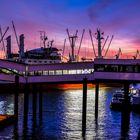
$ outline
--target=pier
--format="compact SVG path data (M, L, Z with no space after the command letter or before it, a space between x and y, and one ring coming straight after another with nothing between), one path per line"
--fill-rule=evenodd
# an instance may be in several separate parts
M124 60L118 59L120 60L114 59L115 60L107 59L95 59L94 62L75 62L71 63L51 64L44 65L40 64L36 65L28 65L4 60L0 60L1 69L5 69L7 73L0 74L0 80L8 81L15 83L15 117L18 122L18 100L19 88L19 84L23 84L25 88L24 95L24 123L26 126L28 122L29 92L28 94L29 89L29 85L32 85L32 105L33 117L34 121L36 120L37 108L39 108L39 115L42 119L42 91L41 84L44 83L52 83L50 84L57 83L83 83L83 90L82 113L82 135L84 138L86 134L86 130L87 100L87 83L95 83L95 119L98 124L98 114L99 110L98 109L99 97L100 83L121 83L124 87L125 98L123 107L122 116L121 126L122 130L122 136L125 136L128 132L130 120L130 111L128 107L130 103L128 99L128 91L130 82L139 82L140 72L140 60L136 59L137 60ZM37 91L39 91L39 96L37 96ZM39 84L41 86L35 86ZM8 74L8 70L9 72L11 74Z

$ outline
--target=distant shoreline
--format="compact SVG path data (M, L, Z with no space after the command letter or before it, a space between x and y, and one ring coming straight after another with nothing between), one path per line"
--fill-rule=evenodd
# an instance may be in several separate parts
M36 84L37 91L41 90L40 89L40 85L42 89L42 91L53 89L58 90L64 90L75 89L73 90L81 89L83 88L82 84L52 84L45 83L41 84ZM13 83L0 83L0 94L3 93L15 93L16 89L15 84ZM122 84L116 83L109 83L105 84L101 83L100 86L101 87L122 87ZM19 87L19 93L23 93L24 91L24 86L25 86L24 84L20 84ZM91 83L89 84L88 85L88 89L96 87L94 86L96 85ZM29 92L31 92L33 88L33 85L31 84L29 84Z

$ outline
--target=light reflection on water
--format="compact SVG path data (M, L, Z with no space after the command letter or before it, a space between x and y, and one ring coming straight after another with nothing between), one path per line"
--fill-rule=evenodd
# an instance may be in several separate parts
M36 139L40 140L49 139L49 140L54 139L79 139L83 140L81 127L82 125L82 89L78 89L70 90L49 90L43 93L43 117L41 122L39 116L38 109L37 114L36 123L32 118L32 96L30 93L29 100L30 98L29 107L29 111L28 124L26 127L23 122L23 107L24 95L20 93L19 99L20 103L19 104L19 116L18 129L15 129L14 124L8 127L3 130L0 130L0 139ZM86 135L85 139L89 140L92 139L116 139L116 140L121 138L121 113L119 112L110 110L109 106L112 96L112 92L116 89L106 88L101 87L99 97L99 109L98 120L95 120L94 112L95 110L95 94L94 89L90 88L88 91L87 106L87 128ZM13 105L14 96L9 94L0 94L0 113L3 114L7 113L8 114L13 114L13 110L14 104ZM140 124L140 114L130 113L130 128L128 134L128 139L136 139L139 130Z

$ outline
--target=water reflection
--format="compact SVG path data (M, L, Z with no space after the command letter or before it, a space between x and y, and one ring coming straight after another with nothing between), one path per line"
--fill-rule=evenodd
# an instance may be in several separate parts
M5 94L1 94L0 97L0 114L13 114L14 113L13 109L14 105L13 101L14 97L13 95Z
M19 121L17 125L12 125L5 129L0 131L0 139L37 139L41 140L48 139L82 139L80 140L87 139L85 140L92 139L122 139L121 124L121 112L115 111L110 110L109 106L112 96L112 92L116 89L106 88L101 88L99 95L99 103L98 120L95 119L95 91L93 88L89 88L87 95L87 129L85 138L82 138L82 89L66 90L48 90L43 93L43 105L42 120L39 116L39 108L37 108L37 113L35 118L33 117L32 102L32 94L29 95L29 111L28 115L27 124L24 120L23 115L24 106L23 104L24 98L24 94L19 94ZM136 139L139 131L140 121L140 115L135 113L130 112L130 124L129 129L127 135L122 136L129 139ZM6 95L0 94L0 108L1 114L8 113L13 113L13 95ZM37 101L37 106L39 105Z

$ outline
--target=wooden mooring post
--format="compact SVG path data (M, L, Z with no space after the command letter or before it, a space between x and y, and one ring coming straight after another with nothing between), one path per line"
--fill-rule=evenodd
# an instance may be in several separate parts
M28 83L25 83L24 88L24 124L27 125L28 117L29 103L29 87Z
M39 118L42 119L42 107L43 103L42 102L42 85L40 83L39 92Z
M82 113L82 136L84 137L86 133L86 119L87 105L87 78L84 78L83 81L83 100Z
M96 83L95 90L95 120L99 119L98 118L98 103L99 89L99 85L100 84Z
M130 103L129 88L129 84L130 83L126 82L124 84L124 99L122 108L121 119L121 133L122 137L125 137L123 138L127 137L128 129L129 131L130 117Z
M15 77L15 91L14 104L14 113L16 121L17 123L18 119L18 103L19 89L19 77L17 74Z
M33 111L33 120L36 120L36 116L37 108L37 89L36 84L33 84L33 90L32 94L33 102L32 101L33 105L32 103Z

